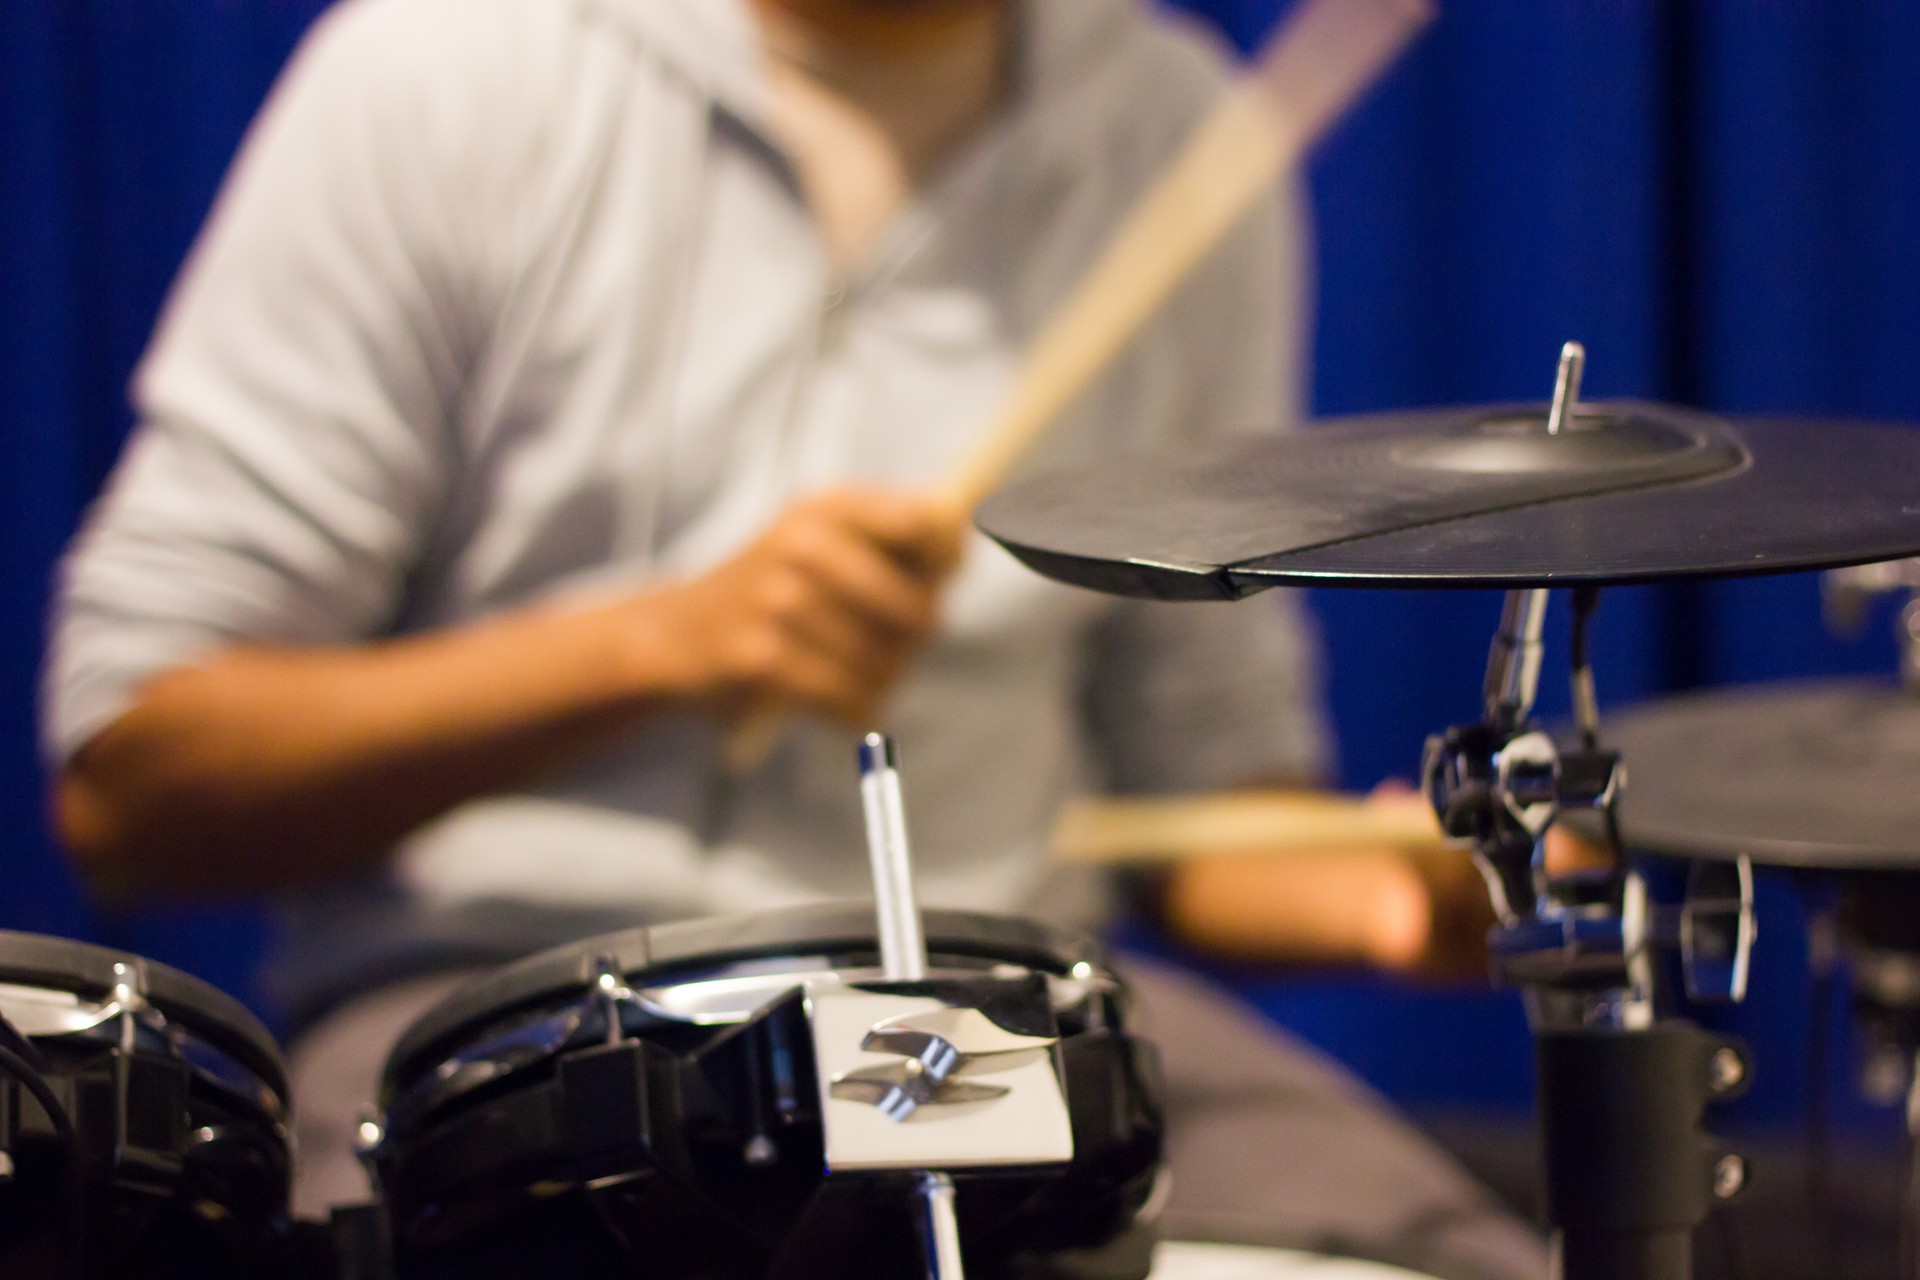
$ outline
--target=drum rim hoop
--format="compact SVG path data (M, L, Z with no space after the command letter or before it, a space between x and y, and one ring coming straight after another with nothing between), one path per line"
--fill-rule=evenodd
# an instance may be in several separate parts
M540 952L464 983L415 1020L395 1044L382 1071L381 1098L388 1099L400 1085L435 1067L471 1034L520 1010L587 987L596 976L590 971L597 956L612 956L630 981L641 977L809 951L876 946L877 925L870 902L837 902L770 911L694 918L598 935ZM1081 962L1110 972L1111 960L1106 947L1088 932L1015 917L954 910L925 911L924 928L931 953L994 959L1065 973Z
M144 974L146 999L165 1017L182 1025L201 1040L229 1056L263 1082L285 1104L289 1098L284 1060L273 1036L256 1015L234 997L207 982L158 961L95 944L46 935L0 930L0 982L65 991L96 1000L110 996L116 981L115 964L138 966Z

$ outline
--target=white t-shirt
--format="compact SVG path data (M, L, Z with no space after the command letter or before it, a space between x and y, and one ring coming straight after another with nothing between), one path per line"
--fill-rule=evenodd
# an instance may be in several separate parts
M316 25L262 113L176 288L135 384L142 426L66 561L47 677L48 749L61 759L125 709L139 681L237 641L330 644L445 627L565 592L623 589L709 567L741 547L797 495L851 479L930 487L962 458L1027 339L1220 88L1223 62L1196 34L1121 0L1028 0L1014 104L948 163L852 279L834 280L790 169L768 137L755 30L741 0L344 0ZM892 701L922 898L931 903L1089 922L1106 910L1101 882L1047 867L1041 843L1062 800L1083 789L1186 789L1320 769L1324 748L1309 638L1282 592L1236 607L1107 600L1041 580L979 538L947 599L943 628ZM288 902L277 973L286 998L308 1008L381 972L502 957L608 926L867 893L854 763L845 734L803 726L753 775L729 778L713 725L654 723L565 778L465 804L409 837L376 872ZM1294 206L1277 198L1204 267L1056 433L1034 465L1062 466L1090 453L1274 429L1294 416L1301 358L1302 236Z

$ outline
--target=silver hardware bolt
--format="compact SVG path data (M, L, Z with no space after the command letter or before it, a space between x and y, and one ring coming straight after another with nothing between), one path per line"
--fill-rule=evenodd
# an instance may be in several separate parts
M1585 352L1583 345L1574 341L1568 341L1563 346L1558 367L1554 394L1547 425L1548 435L1558 435L1569 425L1575 413L1579 399L1580 386L1584 372Z
M1715 1094L1724 1094L1740 1085L1745 1078L1746 1068L1739 1054L1729 1047L1721 1047L1712 1054L1709 1067L1709 1082Z
M115 962L112 967L114 981L111 990L111 999L125 1011L144 1008L144 980L134 967L124 962Z
M1743 1189L1747 1179L1746 1162L1740 1156L1729 1154L1721 1158L1713 1168L1712 1187L1715 1198L1723 1200L1731 1199Z
M360 1120L356 1130L356 1146L358 1153L364 1156L372 1152L382 1142L384 1135L382 1126L377 1119L370 1116Z

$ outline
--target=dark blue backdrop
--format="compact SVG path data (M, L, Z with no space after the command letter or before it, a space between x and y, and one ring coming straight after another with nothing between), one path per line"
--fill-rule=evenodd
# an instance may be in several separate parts
M1920 419L1920 42L1920 0L1692 0L1452 0L1435 29L1318 155L1310 171L1320 239L1315 400L1320 413L1545 395L1558 343L1575 335L1589 345L1589 392L1659 397L1713 407ZM200 972L245 994L259 926L245 911L199 911L133 918L104 915L83 900L43 831L43 782L33 747L33 690L50 566L127 430L126 375L244 125L320 0L11 0L0 11L0 583L0 925L109 940ZM1357 787L1409 769L1427 730L1472 712L1495 602L1484 594L1320 593L1313 600L1327 631L1344 781ZM1614 593L1602 607L1597 661L1604 695L1617 701L1701 683L1846 669L1892 670L1887 627L1845 644L1823 635L1810 579ZM1528 1073L1518 1011L1510 996L1415 993L1363 982L1295 986L1249 983L1265 1005L1410 1100L1515 1103ZM1804 955L1792 893L1765 886L1759 1002L1739 1019L1784 1049L1805 1033ZM1279 0L1184 0L1247 45L1271 22ZM1763 1073L1750 1110L1777 1119L1796 1105L1793 1072Z

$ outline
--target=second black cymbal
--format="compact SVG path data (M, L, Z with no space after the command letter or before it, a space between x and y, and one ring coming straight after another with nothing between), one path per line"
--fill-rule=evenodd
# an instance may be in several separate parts
M1622 403L1580 406L1564 432L1548 434L1544 405L1379 414L1223 447L1198 457L1118 457L1077 472L1031 478L992 497L978 511L982 528L1043 574L1108 593L1179 599L1232 599L1275 585L1515 587L1621 583L1808 570L1920 553L1920 430L1894 425L1788 419L1728 419L1665 406Z
M1748 854L1759 864L1838 870L1920 869L1920 696L1889 683L1863 680L1825 680L1719 690L1665 699L1602 718L1602 740L1623 753L1628 780L1621 803L1622 833L1629 845L1650 852L1716 860Z

